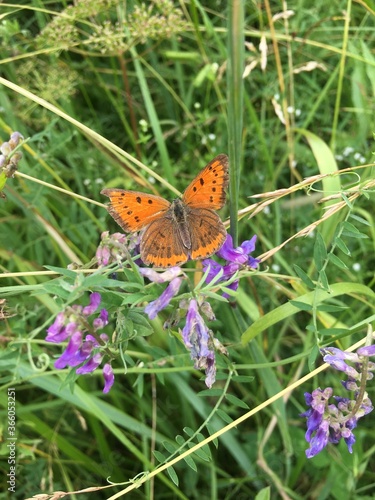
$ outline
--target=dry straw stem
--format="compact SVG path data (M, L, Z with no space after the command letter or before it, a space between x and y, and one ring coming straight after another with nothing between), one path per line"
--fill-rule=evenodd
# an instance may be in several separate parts
M289 188L280 189L275 191L263 193L250 196L253 198L266 198L265 200L254 204L238 212L239 217L250 214L249 218L253 217L269 205L299 190L309 188L311 189L314 184L329 176L341 175L347 173L352 173L356 170L375 166L373 164L369 164L355 167L352 167L328 174L321 174L309 177ZM305 227L276 247L256 257L262 262L268 259L288 243L294 239L308 235L322 223L347 206L347 201L343 200L325 207L325 211L321 218ZM347 198L351 202L358 198L363 192L371 190L375 187L375 180L371 179L342 192ZM341 193L335 193L331 195L320 199L320 203L342 198Z

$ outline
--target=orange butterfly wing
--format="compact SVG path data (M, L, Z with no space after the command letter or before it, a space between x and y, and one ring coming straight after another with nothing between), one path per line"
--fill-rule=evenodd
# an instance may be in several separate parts
M140 192L108 188L101 191L101 194L110 197L110 204L107 209L110 214L119 225L127 232L131 232L138 231L156 219L163 217L170 207L170 202L160 197Z
M212 209L217 210L224 206L226 194L225 191L229 182L229 161L227 155L221 154L213 159L196 177L191 183L185 191L183 195L182 200L185 204L191 207Z
M189 257L189 251L183 244L174 220L170 217L165 216L150 223L141 235L140 244L140 252L142 261L147 265L152 264L158 267L164 268L168 267L181 265L187 261Z
M190 209L187 220L190 231L192 247L190 251L190 256L192 260L207 258L219 250L225 241L227 234L226 230L219 216L214 211L207 209Z

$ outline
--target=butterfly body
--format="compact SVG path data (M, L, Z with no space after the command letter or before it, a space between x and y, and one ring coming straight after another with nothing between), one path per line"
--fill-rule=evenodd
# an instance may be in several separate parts
M185 191L182 197L175 199L172 203L158 196L137 192L118 189L104 189L101 193L109 197L111 202L108 208L109 212L119 225L127 232L141 231L140 238L140 250L141 258L145 264L151 264L161 267L169 267L183 264L189 259L195 260L207 257L219 250L226 238L226 230L220 218L214 210L221 208L225 202L225 189L228 184L228 157L222 154L212 160L198 175L191 183Z

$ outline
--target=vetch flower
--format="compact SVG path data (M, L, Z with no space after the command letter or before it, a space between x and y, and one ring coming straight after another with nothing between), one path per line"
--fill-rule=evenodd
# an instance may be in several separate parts
M195 369L205 369L206 375L205 383L210 389L215 381L216 374L215 353L213 346L213 337L212 333L208 328L199 312L196 299L191 299L189 303L185 326L182 330L182 338L185 345L190 351L192 360L195 360Z
M58 313L53 324L47 330L47 335L46 340L50 342L59 343L68 340L68 344L61 356L55 361L54 365L56 369L63 369L67 367L77 367L76 372L77 375L90 373L96 370L100 365L104 357L108 352L106 346L109 337L104 333L99 333L108 323L108 311L103 308L99 311L99 316L93 319L89 318L93 315L97 313L101 302L101 296L97 291L90 295L89 305L85 306L77 305L67 306L64 311ZM108 392L113 384L114 380L113 372L108 362L103 366L103 374L105 382L105 386L103 392Z
M208 271L206 282L210 283L216 278L218 283L230 280L240 268L246 265L251 268L256 268L260 262L249 254L254 251L257 237L255 235L249 240L244 241L239 247L234 248L232 236L229 233L223 245L216 255L226 260L227 264L223 265L210 258L202 261L204 272ZM236 279L226 286L235 292L239 285L239 280ZM223 293L223 297L230 298L229 293Z
M149 319L155 319L159 312L167 307L174 296L178 293L180 286L182 282L182 278L177 277L172 280L167 287L159 297L155 300L151 302L145 307L144 311L149 317Z
M109 363L106 363L103 367L103 371L102 369L104 379L105 381L105 385L103 391L103 393L108 393L112 386L114 382L114 375L112 367Z
M117 232L109 235L109 231L106 231L101 234L101 241L96 251L96 259L100 268L112 263L119 263L126 259L130 255L135 255L139 253L139 239L138 235L132 234L128 235Z
M167 287L158 298L147 305L144 310L150 319L155 319L158 313L167 307L172 299L179 291L182 282L182 278L178 277L182 272L181 267L176 266L162 272L158 272L150 268L139 268L139 273L153 282L158 283L170 282Z
M232 263L243 265L245 264L253 268L257 267L258 260L249 255L255 250L255 246L257 237L255 235L249 240L244 241L239 247L234 248L232 236L229 233L222 247L217 253L218 256Z
M354 392L354 399L333 395L333 390L329 387L323 390L319 388L310 393L305 393L305 402L310 408L300 416L307 417L307 431L305 437L310 446L306 453L307 458L312 458L326 447L328 443L337 444L343 438L351 454L355 440L353 431L357 426L359 419L373 410L373 405L365 389L367 380L372 379L375 368L375 364L367 359L375 354L374 346L367 346L358 349L356 353L351 353L332 347L320 349L324 360L337 370L344 373L348 376L348 380L341 382L344 388ZM330 404L329 400L332 396L335 402ZM347 363L354 363L355 368Z

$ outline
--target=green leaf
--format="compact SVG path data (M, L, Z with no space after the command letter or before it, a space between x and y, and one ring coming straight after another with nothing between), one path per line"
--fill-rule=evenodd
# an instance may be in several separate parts
M323 337L326 336L330 336L335 337L344 333L350 333L348 329L344 328L328 328L326 329L319 329L319 335Z
M178 476L177 475L174 468L173 467L169 467L166 469L171 479L176 486L180 485L179 484Z
M194 454L195 454L201 459L207 462L210 462L210 456L205 453L202 449L203 448L199 448L199 449L194 450ZM189 443L189 448L191 448L194 446L196 446L192 443Z
M328 304L319 304L316 309L319 311L326 312L342 312L342 311L347 309L347 307L345 306L339 306Z
M311 311L313 308L311 304L309 304L294 300L291 300L290 303L294 306L301 310L306 311Z
M366 239L369 237L368 236L362 233L352 224L347 221L344 221L343 224L344 230L343 228L342 235L353 238L362 239Z
M235 405L242 408L247 409L249 409L249 406L243 401L235 396L231 394L226 394L225 398L230 402Z
M125 312L125 326L131 338L139 336L148 336L152 334L154 330L150 325L146 317L142 313L138 312L134 310L129 310Z
M299 265L294 264L293 267L297 275L307 287L311 289L315 289L316 287L312 280L310 278L305 272L303 269L298 266Z
M348 269L348 268L344 262L334 254L329 254L328 257L329 261L331 262L339 268L342 269Z
M314 346L311 351L308 357L308 366L310 371L312 371L315 369L315 365L317 357L320 356L320 352L318 347L316 346Z
M326 301L342 295L354 297L358 295L363 295L373 301L375 301L375 292L369 287L364 285L351 282L343 282L333 284L328 291L322 290L312 291L298 297L298 301L310 304L314 303L318 305ZM247 343L271 327L287 318L290 318L301 310L297 308L290 302L287 302L255 320L250 327L245 330L241 338L243 344Z
M196 472L198 471L197 466L195 462L191 456L189 455L188 455L184 457L184 460L190 468Z
M165 448L171 455L174 454L177 448L175 444L165 440L162 443L162 444Z
M350 210L354 209L353 208L353 205L346 195L344 194L346 193L342 192L340 193L342 198Z
M349 256L352 254L344 242L340 237L337 237L335 240L335 242L338 248L345 254Z
M182 435L177 435L175 438L176 441L180 447L184 445L186 441L185 440Z
M371 224L365 219L355 214L351 213L350 213L349 217L357 221L370 227L371 227Z
M158 461L160 463L164 463L166 461L166 457L160 452L154 449L153 454Z
M232 380L240 383L252 383L256 377L252 376L238 375L234 375L232 378Z
M184 427L183 430L189 437L192 437L193 436L195 432L192 428L188 427Z
M316 239L314 247L314 260L316 267L319 273L323 268L324 264L327 257L327 252L325 244L323 239L320 233L317 233Z
M217 408L216 413L224 422L228 423L228 424L232 422L233 420L229 415L222 410Z
M319 274L319 278L321 285L322 286L324 290L329 291L330 289L330 288L327 276L325 272L323 271L322 270Z

